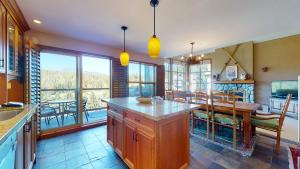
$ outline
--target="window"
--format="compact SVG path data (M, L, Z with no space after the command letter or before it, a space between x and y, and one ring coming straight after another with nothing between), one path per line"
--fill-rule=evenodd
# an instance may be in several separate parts
M128 72L129 76L129 96L141 96L150 97L155 95L156 83L156 67L153 65L141 63L134 62L133 64L133 62L129 64L129 68Z
M193 92L199 90L208 91L208 93L211 89L211 64L210 60L203 60L205 61L201 61L200 64L198 64L190 65L189 75L190 79L190 90Z
M165 73L165 90L171 90L171 71L170 66L171 68L170 60L168 60L168 61L164 63Z
M101 101L101 99L108 98L110 97L110 70L111 64L110 59L96 57L90 56L82 56L82 91L83 101L86 105L86 110L83 115L84 123L88 123L106 119L106 117L100 109L106 108L106 104Z
M78 124L77 107L78 94L77 90L77 57L75 56L41 52L41 103L41 129L46 130L52 128L56 128L64 126ZM58 64L58 60L60 64Z
M172 73L171 71L172 77L172 89L175 90L181 90L179 91L185 90L185 78L186 80L185 75L186 71L185 70L185 64L177 63L173 63L172 66Z

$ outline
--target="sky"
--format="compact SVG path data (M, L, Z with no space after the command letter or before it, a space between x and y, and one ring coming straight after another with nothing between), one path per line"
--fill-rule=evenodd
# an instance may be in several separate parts
M47 70L51 70L68 71L75 72L76 70L76 57L72 56L65 55L59 54L47 53L41 52L41 69ZM82 64L84 72L94 72L101 73L109 75L110 71L110 61L109 59L90 57L92 56L83 56L82 59Z

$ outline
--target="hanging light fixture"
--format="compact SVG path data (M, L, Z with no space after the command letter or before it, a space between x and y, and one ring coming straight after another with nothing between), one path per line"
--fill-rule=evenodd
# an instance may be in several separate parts
M128 28L126 26L122 26L121 29L123 30L124 34L123 48L123 52L120 53L120 62L122 66L128 66L129 62L129 54L126 52L125 47L125 32Z
M150 4L154 9L154 32L153 36L149 39L148 44L148 53L151 58L155 58L159 57L160 51L160 40L156 37L155 26L155 9L158 5L159 4L159 0L150 0Z

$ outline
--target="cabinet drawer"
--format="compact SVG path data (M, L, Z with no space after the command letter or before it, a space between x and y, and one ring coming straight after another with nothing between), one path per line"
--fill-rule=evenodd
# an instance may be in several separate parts
M149 128L154 129L155 123L155 122L140 115L136 113L130 111L125 111L124 116L124 117L129 119L137 123L145 126Z
M122 114L123 113L121 108L114 106L109 105L108 108L108 110L110 110L115 113Z

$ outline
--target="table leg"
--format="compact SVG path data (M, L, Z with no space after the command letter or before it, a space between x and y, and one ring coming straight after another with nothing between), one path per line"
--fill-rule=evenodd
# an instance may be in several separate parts
M249 113L243 113L243 120L244 126L243 124L244 128L244 134L245 140L244 138L245 144L245 148L250 148L251 131L251 114Z

